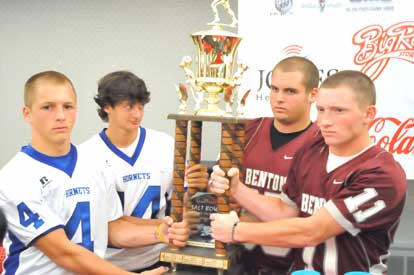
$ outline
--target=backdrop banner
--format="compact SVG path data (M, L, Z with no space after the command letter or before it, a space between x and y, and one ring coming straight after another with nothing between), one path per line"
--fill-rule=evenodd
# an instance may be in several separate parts
M378 114L370 129L371 140L391 152L404 168L408 179L414 179L414 17L412 13L414 9L414 1L404 0L265 0L258 1L239 0L239 33L243 39L239 49L239 59L249 66L249 70L245 73L243 83L239 90L240 95L250 89L251 91L247 99L245 112L247 117L273 116L269 105L269 88L272 68L279 60L292 55L305 56L314 62L320 70L321 81L340 70L349 69L362 71L374 80L377 90L377 100ZM312 118L316 119L316 111L312 110Z

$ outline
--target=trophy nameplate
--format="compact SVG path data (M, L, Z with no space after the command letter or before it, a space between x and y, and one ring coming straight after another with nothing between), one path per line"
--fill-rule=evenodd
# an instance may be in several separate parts
M200 221L197 227L198 233L191 235L189 240L187 241L187 245L192 246L214 248L215 244L211 236L210 217L209 219L210 214L218 212L217 203L217 197L214 193L200 192L196 192L190 199L190 209L199 213L200 217Z

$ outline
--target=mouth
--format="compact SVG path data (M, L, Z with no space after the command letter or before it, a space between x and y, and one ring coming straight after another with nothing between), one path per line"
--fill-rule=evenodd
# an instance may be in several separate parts
M335 135L335 132L333 131L322 131L324 130L321 131L323 136L331 136Z
M281 107L275 107L272 109L276 112L280 112L278 113L285 112L286 112L286 109Z
M66 132L68 131L68 127L64 126L60 126L62 127L56 127L52 128L53 131L58 132Z

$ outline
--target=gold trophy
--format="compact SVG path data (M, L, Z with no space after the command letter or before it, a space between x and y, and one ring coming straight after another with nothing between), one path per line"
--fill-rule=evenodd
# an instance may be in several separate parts
M214 20L209 25L211 29L194 33L191 35L196 51L196 74L191 70L192 60L191 56L184 56L181 61L180 66L185 71L186 83L190 85L191 94L195 100L194 114L202 116L233 116L234 91L240 86L243 73L247 70L247 66L239 62L236 73L233 76L233 70L237 49L241 41L241 37L234 33L223 29L225 26L235 28L237 24L237 20L233 12L230 7L228 0L214 0L211 5L215 15ZM179 114L187 114L186 103L188 96L188 91L186 85L182 84L175 87L179 95L180 101ZM217 7L220 3L232 18L232 24L227 24L220 23ZM220 94L224 94L225 110L221 110L218 105L220 101ZM205 106L201 106L203 102L204 101Z
M224 213L229 212L229 192L222 195L215 195L191 188L184 192L184 176L187 153L187 142L188 132L190 132L189 165L200 163L201 155L202 121L221 122L221 143L219 164L225 172L232 167L238 167L242 172L242 166L245 130L245 125L249 120L242 117L244 103L249 92L246 92L237 105L237 109L234 108L235 90L240 86L243 73L247 70L247 66L239 63L236 71L233 75L236 52L241 39L237 34L224 30L224 27L236 28L237 20L227 0L214 0L211 5L214 13L214 20L207 24L212 29L197 32L191 35L196 49L196 74L191 70L192 58L188 56L183 56L180 66L185 71L186 84L181 83L175 86L180 102L178 114L169 114L167 118L176 120L175 137L174 174L171 215L175 221L182 219L184 209L209 210L203 215L208 217L210 211ZM223 274L229 269L233 248L222 243L214 240L198 236L192 236L186 246L180 249L171 245L162 251L160 257L161 261L170 262L172 266L172 274L193 274L192 272L180 271L180 265L189 265L216 269L218 274ZM231 24L220 23L220 19L217 8L221 5L231 18ZM189 89L194 100L194 111L190 114L187 109L187 101L190 95ZM221 94L223 94L224 110L220 109ZM184 203L184 197L190 198Z

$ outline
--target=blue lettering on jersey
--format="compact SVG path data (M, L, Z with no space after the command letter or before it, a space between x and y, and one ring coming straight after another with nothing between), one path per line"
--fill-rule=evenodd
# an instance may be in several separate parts
M128 175L122 177L124 183L131 181L137 180L150 179L150 173L146 172L148 173L136 173Z
M145 192L142 196L140 200L130 215L130 216L142 218L149 207L151 206L151 210L150 214L152 219L156 218L158 214L160 207L161 190L160 186L148 186L147 190ZM119 195L121 199L122 206L124 209L124 192L118 192L118 196Z
M79 195L86 195L90 194L90 187L77 187L75 188L67 189L65 192L66 197L69 197Z
M44 224L44 221L40 218L38 214L33 212L32 211L24 202L21 202L21 203L17 205L17 207L19 215L19 220L21 225L25 227L29 227L32 223L34 227L36 229L37 229Z
M80 225L81 229L82 237L82 242L78 244L89 250L93 252L94 250L94 242L91 237L91 233L90 210L90 201L85 201L83 202L78 202L70 218L65 226L65 230L67 237L71 240L75 234Z

